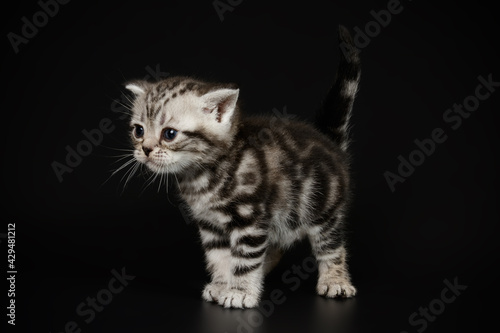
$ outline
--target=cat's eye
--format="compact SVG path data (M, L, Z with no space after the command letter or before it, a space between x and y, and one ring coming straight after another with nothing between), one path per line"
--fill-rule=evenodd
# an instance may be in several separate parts
M178 131L174 129L170 128L168 128L163 131L163 138L168 141L170 141L174 140L178 133Z
M136 138L140 138L144 136L144 131L145 133L143 126L139 125L135 125L134 132L134 134Z

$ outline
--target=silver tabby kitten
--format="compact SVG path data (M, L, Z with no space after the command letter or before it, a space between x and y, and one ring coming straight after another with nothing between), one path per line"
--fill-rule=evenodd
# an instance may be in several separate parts
M225 307L250 308L258 305L265 274L270 271L279 260L282 253L299 240L308 237L318 264L317 293L328 297L350 297L356 294L347 269L343 233L343 222L350 195L350 188L347 125L360 78L359 58L348 31L341 26L339 32L342 54L336 81L327 98L324 109L317 116L317 129L307 124L289 120L286 124L264 117L241 118L238 103L239 90L232 85L208 83L186 77L173 77L154 83L143 81L132 81L125 86L135 95L132 108L131 131L135 159L156 173L174 174L178 180L180 197L188 204L192 219L197 222L212 281L203 289L202 297L207 301L215 302ZM265 127L269 136L266 140L255 140L256 135Z

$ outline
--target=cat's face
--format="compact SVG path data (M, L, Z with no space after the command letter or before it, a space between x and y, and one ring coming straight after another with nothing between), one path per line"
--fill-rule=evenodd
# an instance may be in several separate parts
M144 164L152 171L158 173L177 173L195 165L200 165L213 159L218 151L231 144L236 126L237 116L237 102L239 89L211 85L190 79L173 77L156 83L138 81L127 84L126 88L133 92L135 96L132 107L131 128L131 137L134 148L134 156L137 161Z

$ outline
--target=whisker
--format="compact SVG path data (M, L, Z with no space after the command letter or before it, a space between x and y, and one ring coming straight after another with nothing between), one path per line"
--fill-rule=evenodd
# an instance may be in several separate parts
M136 158L131 158L130 160L126 162L120 167L113 171L112 175L116 174L118 172L129 165L135 161L136 162L138 162L134 159Z
M125 168L133 162L134 162L135 158L132 156L131 160L128 161L123 164L118 168L112 171L111 175L100 185L100 187L104 186L113 176L121 170Z
M128 156L129 157L134 155L131 153L127 153L127 154L111 155L106 157L112 157L110 158L114 157L118 158L118 157L122 158L120 157L126 157Z
M119 162L120 161L128 157L132 157L131 156L133 157L133 155L129 154L122 154L124 155L120 155L112 156L118 159L114 162L113 163Z
M170 184L169 183L169 179L171 179L171 174L169 172L168 168L167 168L165 180L166 191L168 195L169 189L169 187L172 185Z
M163 177L163 173L161 173L160 176L160 178L158 186L157 193L159 193L162 183Z
M136 161L136 165L135 163L129 170L131 172L129 172L127 177L123 186L122 193L122 195L129 181L135 173L139 167L140 165L140 163ZM123 177L122 178L123 180Z
M151 176L147 179L143 188L141 192L140 193L141 196L145 190L152 184L158 175L156 172L152 171L151 172Z
M130 104L130 107L132 107L134 103L133 100L131 100L129 96L124 92L122 92L122 94L127 100Z
M134 152L135 150L134 148L130 148L124 149L126 148L120 148L112 147L104 145L101 144L100 147L102 147L113 150L120 151Z
M112 111L118 114L121 114L129 116L132 116L133 115L133 111L131 110L126 111L118 110L116 110ZM122 105L122 106L126 107L123 105Z
M125 104L120 100L107 94L105 95L111 100L119 104L125 108L127 110L128 110L132 113L133 104L127 96L122 92L123 95L127 100L130 104L130 105ZM113 112L120 113L122 112L119 110L113 110Z
M132 111L132 107L133 106L122 103L120 100L115 99L114 101L115 101L119 104L125 108L130 111Z
M179 189L180 189L180 185L177 177L175 173L173 174L175 178Z
M166 182L167 184L166 189L168 195L169 185L169 177L170 179L168 171L168 166L167 168L167 173Z

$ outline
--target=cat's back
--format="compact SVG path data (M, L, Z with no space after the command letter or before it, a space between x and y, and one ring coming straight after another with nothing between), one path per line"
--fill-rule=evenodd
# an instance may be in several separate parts
M297 192L306 192L305 188L309 187L312 192L319 191L323 193L330 192L327 188L333 183L342 182L342 188L339 192L347 195L350 186L349 163L349 155L331 139L322 133L309 123L286 118L280 119L273 117L258 116L243 119L238 136L243 153L242 162L246 156L248 161L252 161L244 169L253 169L260 173L262 180L267 179L266 192L270 192L286 201ZM242 166L246 165L243 161Z
M310 165L327 163L336 165L336 168L344 166L347 169L349 162L348 154L341 149L333 140L321 132L309 123L288 118L284 118L260 116L242 118L240 129L237 136L242 145L246 148L261 151L269 157L275 156L269 159L281 164L281 166L289 164L289 163Z

